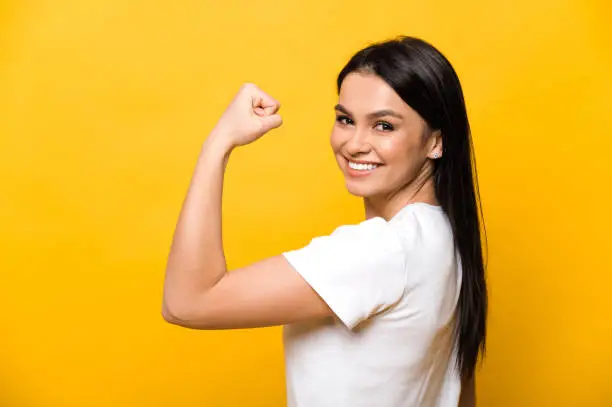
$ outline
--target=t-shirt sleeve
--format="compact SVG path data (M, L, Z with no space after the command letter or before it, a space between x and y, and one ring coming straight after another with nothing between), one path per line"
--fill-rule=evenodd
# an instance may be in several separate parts
M404 291L405 282L405 256L398 236L392 225L382 218L376 216L357 225L341 226L328 236L314 238L308 245L300 249L283 253L284 257L328 305L340 320L350 329L374 315L390 307L400 299Z

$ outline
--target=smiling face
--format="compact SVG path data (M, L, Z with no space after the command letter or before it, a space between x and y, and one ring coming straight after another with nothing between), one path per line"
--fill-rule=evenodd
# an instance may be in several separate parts
M368 198L401 194L422 172L433 166L431 159L437 154L441 157L442 149L441 138L437 132L432 133L427 124L386 82L376 75L365 73L350 73L342 83L336 108L336 120L331 136L331 145L340 168L344 174L348 191L354 195Z

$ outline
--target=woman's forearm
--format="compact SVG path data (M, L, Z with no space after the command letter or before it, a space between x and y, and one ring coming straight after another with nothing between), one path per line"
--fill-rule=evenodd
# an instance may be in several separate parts
M224 174L232 148L222 141L222 135L211 134L203 146L177 223L168 259L164 287L163 312L166 316L180 314L189 314L189 308L198 296L216 284L223 276L226 271L226 265L222 242L222 198Z
M283 122L278 112L280 104L253 84L244 84L234 98L203 145L175 231L168 259L165 279L162 312L164 318L170 322L201 321L205 301L225 275L226 269L225 257L222 245L221 211L224 174L230 154L233 148L251 143L272 129L279 127Z

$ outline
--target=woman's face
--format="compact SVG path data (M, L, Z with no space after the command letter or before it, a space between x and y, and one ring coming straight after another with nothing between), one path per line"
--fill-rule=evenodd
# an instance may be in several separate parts
M373 74L351 73L344 78L339 94L339 102L336 108L336 119L331 136L331 145L339 166L345 177L347 189L351 194L365 198L398 193L409 185L423 168L435 152L441 155L441 143L438 137L428 137L430 131L425 121L381 78Z

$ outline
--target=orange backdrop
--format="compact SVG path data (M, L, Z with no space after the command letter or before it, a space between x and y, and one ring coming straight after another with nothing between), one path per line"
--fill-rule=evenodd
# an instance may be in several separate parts
M335 100L334 77L353 52L370 42L401 34L420 36L436 45L451 59L462 79L474 134L489 241L490 322L488 356L478 378L478 397L483 407L612 406L609 369L612 362L611 230L612 138L612 53L611 6L605 1L565 0L493 2L483 0L389 1L375 5L363 0L292 2L213 1L7 0L0 3L0 252L0 405L10 407L284 406L283 360L279 328L217 332L192 332L163 323L160 314L162 276L172 233L201 143L242 82L253 81L281 101L285 125L256 144L237 151L229 163L224 205L225 245L229 266L236 267L297 247L343 223L361 220L361 203L347 194L328 145Z

